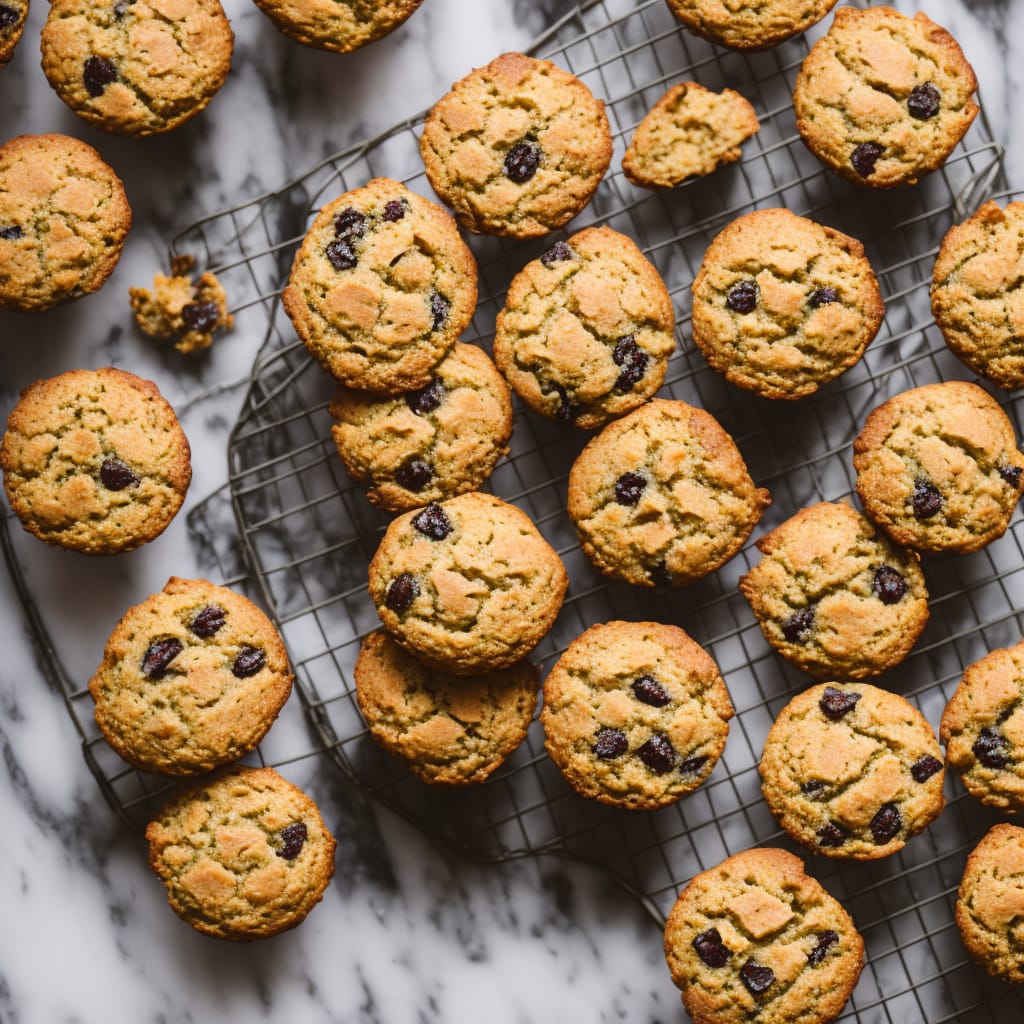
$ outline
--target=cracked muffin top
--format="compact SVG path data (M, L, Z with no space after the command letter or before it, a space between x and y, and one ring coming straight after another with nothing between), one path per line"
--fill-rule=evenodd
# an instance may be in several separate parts
M165 775L192 775L232 762L254 749L272 725L291 692L292 678L283 641L265 614L241 594L201 579L190 580L171 577L163 589L127 611L108 638L101 663L89 683L97 724L114 750L135 767Z
M270 937L299 925L322 898L333 875L336 843L313 800L272 768L237 767L223 770L175 793L146 827L150 867L167 888L169 904L177 916L203 934L231 941L248 941Z
M944 806L942 753L932 728L919 711L899 695L862 682L817 685L796 696L784 707L768 733L759 766L763 794L773 814L790 836L814 852L831 857L864 860L881 858L895 853L939 815Z
M934 265L931 289L931 309L949 348L973 370L1002 388L1012 389L1024 386L1024 202L1011 202L1003 209L990 200L965 222L952 227L944 237Z
M766 489L756 487L732 438L710 414L680 401L655 399L606 426L582 451L570 468L567 511L576 526L584 552L603 573L639 586L684 586L712 572L738 552L771 500Z
M816 24L835 6L837 0L724 0L667 0L668 6L689 31L705 39L734 49L751 51L770 48Z
M523 511L489 494L470 492L392 520L369 566L369 592L383 624L392 638L431 668L463 676L508 667L527 655L542 639L556 619L569 581L561 560Z
M95 127L126 136L146 136L174 129L205 108L224 82L230 66L235 36L218 0L114 0L108 3L91 3L86 0L53 0L41 37L42 67L51 87L72 110Z
M922 174L940 167L974 121L979 109L972 99L978 82L956 39L920 11L911 19L888 6L864 8L840 7L827 34L814 45L804 61L795 84L794 101L799 133L812 153L833 170L856 183L877 187L914 184Z
M556 242L515 276L509 287L504 307L498 314L494 344L495 361L514 391L539 414L590 430L635 408L657 391L664 378L669 358L674 349L674 314L668 291L660 275L631 239L607 227L583 229L564 242Z
M712 367L733 384L770 399L797 399L808 396L858 361L878 331L885 311L878 283L860 242L838 231L779 208L753 211L732 221L711 242L693 284L692 332L694 341Z
M940 737L946 748L947 763L959 774L966 789L984 803L1010 814L1024 810L1024 641L1011 647L996 649L966 668L961 681L944 711L940 725Z
M523 238L541 236L571 220L587 204L609 166L613 146L603 101L596 99L584 83L552 62L508 52L462 79L428 113L419 145L429 181L440 198L453 209L460 224L471 231Z
M11 412L0 448L0 460L8 501L26 529L48 543L90 554L111 554L135 548L163 533L180 508L191 480L190 447L173 411L153 383L110 366L99 370L75 370L28 386Z
M672 979L682 992L682 1004L697 1024L824 1024L839 1015L854 989L863 965L864 943L847 911L816 880L805 873L803 862L791 853L777 848L756 848L731 856L715 867L696 875L681 893L669 914L664 933L664 949Z
M410 391L428 385L435 368L472 321L477 299L477 267L451 216L441 207L388 178L374 178L364 186L345 193L321 208L293 260L289 281L282 295L284 308L309 352L340 382L356 389L378 392Z
M258 7L269 17L281 33L302 44L338 53L346 53L376 41L400 26L418 9L423 0L285 0L255 0Z
M843 503L820 503L800 511L756 542L763 555L761 561L738 581L740 590L750 603L766 639L783 657L817 678L862 679L875 676L899 663L908 655L928 620L928 595L918 553L896 545L853 508Z
M643 811L669 805L699 786L711 773L724 749L734 711L726 686L712 657L678 627L655 622L614 621L592 626L572 642L549 673L544 686L543 723L548 754L578 794L615 806Z
M458 676L430 669L390 639L383 630L365 637L353 671L359 708L373 737L385 750L404 761L410 770L426 782L453 785L478 783L488 778L524 740L538 704L538 667L524 660L504 669L471 676Z
M857 474L856 489L867 515L897 542L921 550L974 552L1004 535L1024 487L1024 454L1018 451L1012 423L994 399L974 383L953 381L922 386L896 395L870 413L853 446L853 464Z
M16 136L0 147L0 308L31 312L40 311L99 290L116 267L132 221L131 212L121 180L93 147L72 137L58 134Z

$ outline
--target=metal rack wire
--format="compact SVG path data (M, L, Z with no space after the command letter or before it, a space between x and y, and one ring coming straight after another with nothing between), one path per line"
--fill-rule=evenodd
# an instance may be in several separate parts
M496 468L488 488L527 511L566 562L572 585L563 613L534 656L547 667L590 624L612 618L651 618L680 624L717 659L738 710L724 755L707 783L676 805L650 814L618 811L580 799L547 760L538 723L500 773L475 790L429 788L382 752L369 737L354 701L351 670L362 638L380 625L366 593L365 570L387 521L347 478L331 442L327 407L334 385L298 342L277 300L294 251L318 206L375 176L388 175L431 197L418 154L419 116L330 158L280 189L191 225L173 243L222 277L242 325L264 324L266 333L229 446L229 486L192 511L189 526L213 577L256 592L285 636L296 673L297 694L259 749L259 759L320 780L345 778L435 837L489 862L548 852L602 866L661 922L683 882L730 854L760 843L790 846L761 799L757 765L765 735L778 710L810 681L773 654L735 585L757 558L751 544L712 577L679 591L646 591L606 581L586 560L564 511L567 470L588 437L517 408L510 456ZM590 0L563 18L533 48L579 76L607 103L616 143L612 169L589 207L569 228L604 223L636 239L668 283L677 314L677 346L662 393L705 407L734 435L757 483L770 489L774 502L757 535L814 501L853 498L850 446L867 412L892 394L928 382L972 377L947 350L929 315L928 291L932 262L943 233L1002 185L1001 152L982 117L945 165L914 188L886 192L858 189L825 170L806 152L795 131L790 92L808 45L802 38L756 55L721 51L681 31L662 0ZM736 215L765 206L785 206L862 239L880 280L888 311L883 329L860 364L800 403L772 403L732 388L710 370L689 341L689 288L709 240ZM967 959L952 920L953 903L966 854L996 818L949 782L950 805L939 821L896 856L861 866L812 857L810 869L849 909L865 937L869 962L841 1021L911 1024L1020 1020L1024 995L991 980ZM1019 640L1024 599L1024 522L1017 516L1005 538L974 555L927 558L932 618L912 656L880 682L914 701L934 725L966 666L994 647ZM641 116L672 83L692 78L715 90L729 84L751 99L763 124L738 163L664 194L634 188L617 168ZM66 680L27 587L22 598L82 736L86 759L112 806L134 828L145 822L164 783L126 768L97 736L88 693ZM487 346L511 276L550 243L470 238L480 269L480 303L466 339ZM1024 406L1016 395L997 395L1021 435ZM2 537L9 564L15 564L5 522Z

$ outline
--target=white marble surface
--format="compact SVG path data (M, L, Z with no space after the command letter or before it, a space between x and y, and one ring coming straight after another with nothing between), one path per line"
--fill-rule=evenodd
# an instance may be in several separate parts
M259 945L236 947L200 937L176 919L145 863L143 844L116 821L83 762L77 736L59 695L45 680L11 584L0 582L0 744L5 769L0 773L0 1022L23 1024L268 1020L473 1023L566 1020L678 1021L684 1019L662 958L660 934L640 908L596 872L548 859L494 867L453 860L434 844L386 812L378 817L384 844L377 853L372 824L361 848L343 834L336 881L302 928ZM246 375L262 337L239 330L219 341L208 357L190 362L149 342L133 328L125 297L127 286L147 282L160 266L169 235L198 217L273 187L351 140L367 137L426 106L455 79L503 50L523 47L568 0L427 0L405 27L370 48L345 57L312 51L281 37L248 0L226 2L237 37L234 65L223 91L201 117L167 137L134 142L105 135L75 118L52 94L38 65L38 35L45 16L45 0L36 0L14 61L0 73L0 137L61 130L94 144L124 178L136 218L121 264L104 290L91 297L32 318L0 313L0 413L4 418L22 386L67 369L116 364L154 379L174 405ZM74 677L85 679L98 662L104 638L123 608L160 587L171 572L187 576L196 566L182 515L158 542L108 564L36 545L29 553L32 583L66 664ZM982 95L994 133L1007 146L1009 179L1024 185L1024 140L1011 127L1019 124L1024 71L1024 4L1016 0L935 0L898 5L906 12L921 6L956 33L979 74ZM192 404L182 418L196 457L189 507L222 485L225 479L224 442L242 395L236 390Z

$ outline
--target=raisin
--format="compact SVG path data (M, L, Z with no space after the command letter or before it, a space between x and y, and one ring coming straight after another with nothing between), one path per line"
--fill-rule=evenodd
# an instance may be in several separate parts
M815 945L807 955L807 960L810 965L816 966L822 962L831 947L839 942L839 935L833 930L829 929L819 934Z
M801 792L810 797L815 798L821 794L824 790L824 783L819 780L809 780L800 784Z
M557 241L542 254L540 258L543 265L548 266L555 262L566 261L576 258L574 252L566 242L562 241Z
M648 570L648 577L656 587L666 587L671 586L673 582L673 578L665 560L661 560Z
M554 394L558 397L559 405L556 414L557 419L567 422L573 421L578 413L578 407L570 401L566 389L558 383L549 382L540 388L543 395Z
M861 694L853 691L843 691L831 686L827 686L819 703L822 712L831 720L836 721L843 717L854 708L861 698Z
M351 269L357 265L358 259L354 249L348 240L337 239L327 245L325 249L325 255L336 270Z
M907 585L903 576L894 568L888 565L882 565L874 571L873 587L878 597L885 605L892 605L898 603L907 592Z
M661 733L655 733L636 751L637 755L649 769L660 775L669 771L675 766L677 757L675 749L667 736Z
M8 28L16 24L19 19L19 14L17 10L5 4L0 4L0 30Z
M113 7L114 18L119 21L123 19L134 0L118 0Z
M208 332L216 326L220 318L219 308L215 302L192 302L185 305L182 309L182 318L187 329L193 331Z
M842 846L848 837L847 831L832 821L818 830L817 837L819 846L829 848L836 848Z
M302 822L294 822L280 831L281 847L277 852L278 856L290 861L295 859L300 853L308 836L307 826Z
M694 775L699 773L709 758L703 754L689 758L685 759L680 763L679 768L681 774L685 774Z
M627 335L616 342L613 352L613 360L615 364L623 367L613 387L613 391L617 394L626 394L641 379L646 371L649 361L649 355L637 345L633 335Z
M856 147L851 156L851 163L858 175L865 178L870 176L873 172L877 161L884 149L880 144L873 142L865 142Z
M334 222L335 236L339 239L351 239L360 238L365 234L367 226L367 217L352 207L347 207L339 213Z
M618 504L625 506L633 506L637 505L647 485L647 479L638 473L627 472L618 479L615 485L615 499Z
M405 399L408 406L413 413L422 416L438 408L446 395L445 389L440 379L434 378L427 385L420 389L406 394Z
M526 140L516 143L506 155L504 162L504 173L512 182L523 183L531 179L536 172L541 162L542 152L535 143Z
M618 757L625 753L628 747L628 741L626 737L621 731L610 728L603 728L598 732L593 750L597 757L606 760Z
M662 707L670 703L671 697L662 684L649 675L644 675L632 682L632 690L637 699L646 704L655 707Z
M12 225L8 226L0 227L0 239L7 240L16 240L23 237L23 229L18 225Z
M415 576L408 573L402 573L392 581L387 591L385 600L388 608L395 612L403 611L409 608L413 601L420 593L419 583Z
M782 632L786 640L792 643L802 640L811 632L814 624L814 608L806 608L798 611L784 622L781 627Z
M443 540L452 532L453 527L443 508L437 502L432 502L412 519L412 525L417 531L435 541Z
M933 756L929 755L923 755L911 768L911 773L914 779L919 783L923 783L940 771L943 766L942 762Z
M97 97L101 95L107 86L116 80L117 74L114 64L106 57L92 56L85 61L83 79L86 89L90 96Z
M427 463L420 459L410 458L400 465L395 472L395 480L399 485L407 490L417 493L427 487L434 477L433 471Z
M1007 763L1007 751L1008 743L1005 736L994 728L986 727L981 730L978 738L972 746L972 751L976 757L984 766L995 769L1002 769Z
M927 120L937 115L940 109L941 93L935 85L930 82L915 86L912 90L908 99L908 110L913 117L919 120Z
M404 199L389 200L385 205L383 213L383 219L387 222L395 222L401 219L405 216L407 206Z
M939 512L943 505L943 497L935 486L922 479L918 479L915 483L912 499L913 515L919 520L931 518Z
M113 491L119 491L139 483L139 479L133 471L121 460L114 458L106 458L101 465L99 475L104 487Z
M756 308L758 297L758 289L756 283L748 280L737 283L728 293L726 299L726 304L729 309L740 314L748 314Z
M226 613L224 609L216 605L208 605L198 612L189 625L191 632L201 638L208 638L213 636L224 626Z
M896 836L903 826L903 819L895 804L890 803L882 806L870 822L870 828L876 843L880 845L888 842Z
M774 971L769 967L759 964L751 958L741 968L739 973L744 984L750 993L754 995L763 994L775 981Z
M446 325L448 321L451 304L450 300L440 293L435 291L430 294L430 307L432 322L432 329L436 331L441 329Z
M149 645L144 655L141 667L141 671L146 678L153 679L162 679L170 662L184 649L182 643L177 639L173 637L153 640Z
M263 668L266 662L266 655L264 649L244 645L237 654L232 665L232 674L239 678L245 678L256 674Z
M838 294L835 288L830 286L826 286L812 292L808 299L808 303L813 307L818 308L825 305L834 303L838 301Z
M1011 465L998 467L998 473L1007 484L1015 489L1019 488L1022 474L1024 470L1022 467Z
M718 930L712 927L698 934L693 941L693 947L704 964L710 967L717 968L725 966L731 957L732 953L724 944Z

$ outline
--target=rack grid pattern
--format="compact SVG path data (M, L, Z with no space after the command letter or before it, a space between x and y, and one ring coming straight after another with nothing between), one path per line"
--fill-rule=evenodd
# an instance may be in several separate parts
M770 650L737 587L738 577L758 560L752 543L714 575L679 591L650 591L607 581L587 562L564 510L567 471L588 436L517 407L510 455L498 465L487 488L526 510L565 561L572 582L562 615L533 656L547 668L583 628L611 618L654 619L680 624L717 659L737 710L724 756L707 782L676 805L651 813L625 813L580 799L546 758L539 723L495 778L469 791L427 787L379 749L367 734L353 697L352 668L362 638L380 625L366 593L366 568L388 521L347 478L330 438L331 382L296 339L278 301L295 249L318 206L378 175L393 177L431 198L417 150L422 115L334 156L280 189L191 225L173 243L222 277L242 328L267 332L229 446L230 483L192 512L188 525L212 575L261 599L284 635L296 671L297 693L256 754L314 789L345 781L395 810L437 839L487 862L551 852L599 865L662 922L680 887L693 875L752 845L777 844L805 855L781 833L761 798L757 763L770 722L791 696L810 682ZM752 540L809 503L853 499L851 444L867 413L891 395L926 382L972 377L947 350L930 317L928 292L932 263L943 233L1003 186L1001 153L982 117L945 165L914 188L881 193L852 186L819 166L796 135L790 92L809 43L799 38L760 55L720 50L685 33L661 0L590 0L563 17L532 49L576 74L606 101L616 146L611 170L588 208L569 228L604 223L633 237L666 279L677 314L677 345L661 394L703 406L734 436L758 485L769 487L774 501ZM737 214L782 205L862 239L881 283L888 313L882 330L860 363L809 399L775 404L741 392L710 371L689 340L690 286L709 240ZM989 978L967 959L952 919L956 890L968 852L997 818L948 780L949 807L935 824L894 857L864 865L812 857L809 868L851 912L867 943L867 966L841 1020L867 1024L970 1024L1021 1019L1024 995ZM925 561L932 619L909 660L883 677L882 684L909 697L935 725L968 663L1021 637L1024 602L1024 523L1018 514L1005 537L973 556L932 556ZM743 161L666 193L634 188L619 170L623 151L642 115L671 84L687 79L740 89L754 105L763 127L744 147ZM167 786L126 767L97 735L88 691L66 679L28 587L14 571L27 611L80 732L87 761L111 805L138 830ZM480 272L480 303L466 339L487 347L511 276L550 243L471 237ZM1024 406L1015 395L997 395L1021 435ZM13 570L18 560L4 519L1 540ZM234 537L215 548L210 537Z

